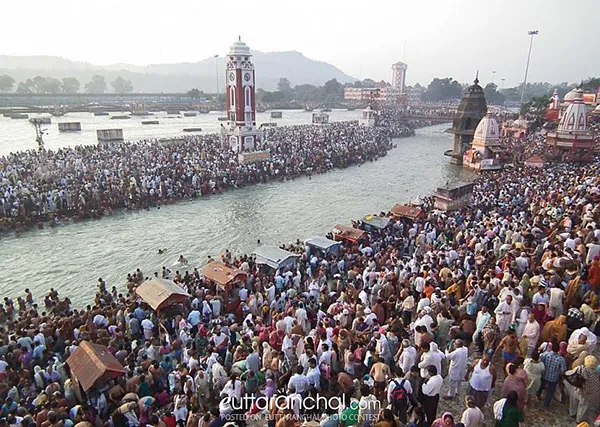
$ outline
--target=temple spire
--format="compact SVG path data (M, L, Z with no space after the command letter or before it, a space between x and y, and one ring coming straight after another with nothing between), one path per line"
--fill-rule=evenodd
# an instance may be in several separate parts
M474 83L476 86L479 82L478 76L479 70L477 70L476 75L474 82Z

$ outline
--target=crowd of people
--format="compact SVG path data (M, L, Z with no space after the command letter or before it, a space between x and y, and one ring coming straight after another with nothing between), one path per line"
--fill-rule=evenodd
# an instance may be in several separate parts
M299 243L286 247L300 255L294 268L270 269L246 255L221 254L221 263L237 268L242 278L226 294L196 269L171 272L166 268L146 275L139 269L128 276L126 289L108 285L100 278L94 302L83 309L72 307L69 299L53 289L39 302L28 289L15 302L6 296L0 308L0 427L139 427L300 426L453 427L515 427L535 416L529 425L574 425L595 420L600 402L600 367L594 354L597 344L600 278L600 163L582 166L556 165L535 171L519 168L482 174L477 180L471 204L457 211L440 212L427 208L422 219L393 219L386 228L369 232L358 241L344 240L340 249L327 253ZM124 368L125 375L111 379L101 377L84 393L66 360L85 340L104 346ZM147 278L170 278L191 296L158 316L134 291ZM276 138L298 140L306 135L300 127L272 133L275 158L297 153L305 159L315 152L302 154L303 143L277 145ZM147 150L163 150L156 144L132 144L121 148L132 155L132 163L113 166L127 178L133 164L141 167ZM351 156L358 128L336 130L336 140ZM343 162L345 155L314 142L316 152L334 162ZM75 166L78 150L72 150L74 170L93 176L107 176L89 164ZM154 161L186 163L182 148ZM205 159L221 162L222 151L207 152ZM95 147L79 150L101 163ZM292 171L303 166L289 163ZM173 168L185 175L185 167Z
M111 145L81 146L41 152L33 150L15 153L0 158L0 232L10 230L20 231L38 226L87 218L98 218L117 209L146 209L179 200L217 193L247 185L314 174L358 164L383 156L392 148L391 137L413 136L415 127L429 124L413 122L404 124L401 116L395 115L376 128L361 127L356 123L337 122L324 127L308 126L279 127L266 130L265 148L271 151L271 160L252 164L242 164L235 153L221 148L219 134L185 136L167 144L155 139Z

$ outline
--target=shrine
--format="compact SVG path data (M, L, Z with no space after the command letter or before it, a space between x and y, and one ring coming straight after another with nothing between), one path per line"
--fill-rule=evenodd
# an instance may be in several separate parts
M580 89L575 89L567 94L564 99L567 107L561 118L557 129L548 133L546 137L546 143L550 149L548 154L550 158L568 162L586 162L592 160L595 142L593 132L588 128L587 107L584 103L583 96L583 91Z
M359 124L363 126L372 127L374 127L376 123L376 111L374 110L369 106L367 108L362 111L362 116L359 120Z
M239 154L250 151L255 151L261 143L263 132L256 127L255 90L255 71L250 50L240 37L231 47L227 56L226 77L227 115L227 124L221 126L221 140L223 148L228 148Z
M470 148L463 154L463 166L473 169L482 170L497 170L502 168L500 157L504 150L500 140L499 126L495 118L489 113L479 122L476 128Z

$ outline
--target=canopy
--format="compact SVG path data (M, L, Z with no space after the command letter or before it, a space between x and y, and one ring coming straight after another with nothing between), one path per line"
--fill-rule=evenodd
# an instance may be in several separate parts
M237 281L245 281L247 278L247 274L241 270L231 268L220 262L212 261L204 268L203 277L208 280L212 281L219 285L221 288L225 288L229 285Z
M368 215L364 217L363 217L361 221L367 226L369 227L373 227L379 229L385 229L390 223L390 219L386 217L381 217L373 215Z
M336 242L325 237L318 236L314 236L305 240L304 243L305 245L319 249L326 253L339 251L340 246L341 246L340 242Z
M397 218L406 218L410 220L414 221L424 215L424 211L418 207L396 204L390 210L393 216Z
M95 386L107 382L112 379L117 378L126 374L124 368L121 364L109 351L105 346L91 343L83 340L66 361L71 373L86 391Z
M166 307L172 305L185 302L186 298L190 297L190 295L174 282L169 280L168 280L155 277L144 282L135 289L136 294L154 310L159 312Z
M367 235L365 231L348 226L337 224L332 231L333 236L334 234L334 239L339 239L346 240L351 242L356 243L360 240L366 238Z
M291 268L295 266L299 255L279 248L274 246L261 246L254 251L254 255L256 255L256 262L259 264L265 264L274 269L290 267Z

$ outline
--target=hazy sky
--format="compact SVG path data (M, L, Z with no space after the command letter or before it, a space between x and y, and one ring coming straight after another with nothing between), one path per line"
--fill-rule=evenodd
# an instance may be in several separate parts
M284 1L280 0L234 0L222 1L190 0L28 0L3 2L0 30L0 54L19 55L54 55L103 65L124 62L141 65L151 63L194 62L215 54L225 54L238 35L253 49L264 51L297 50L314 59L330 62L352 76L390 80L390 64L403 59L406 39L407 83L427 84L433 77L451 76L461 81L471 81L479 68L482 82L492 81L494 69L497 85L504 77L506 88L522 82L529 43L527 30L540 30L534 41L528 81L573 82L592 75L600 75L600 0L391 0L387 1L331 0Z

